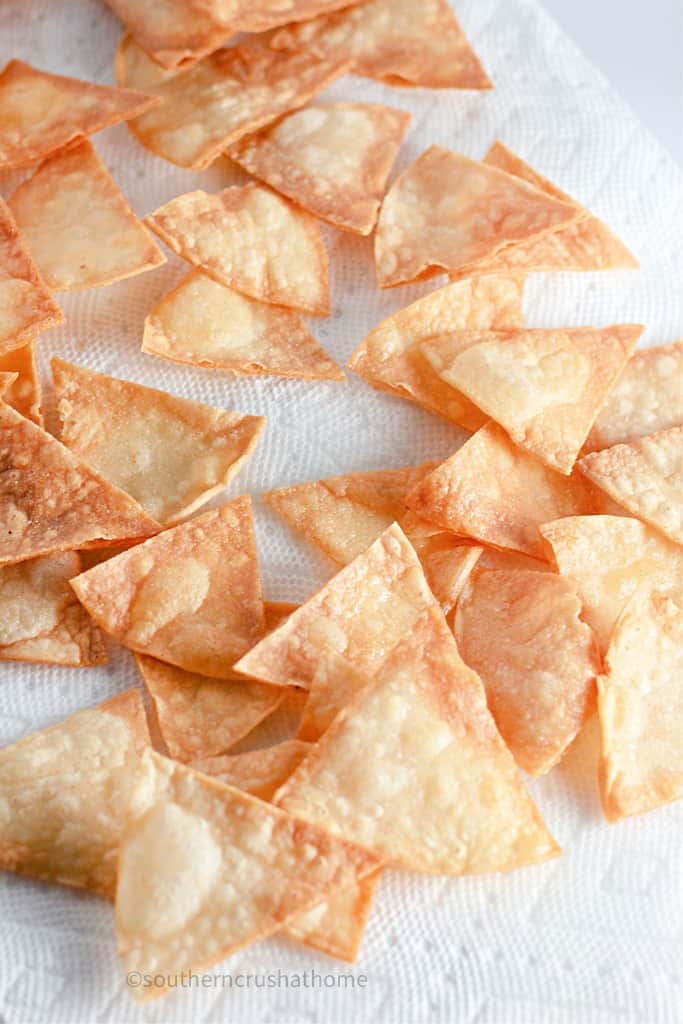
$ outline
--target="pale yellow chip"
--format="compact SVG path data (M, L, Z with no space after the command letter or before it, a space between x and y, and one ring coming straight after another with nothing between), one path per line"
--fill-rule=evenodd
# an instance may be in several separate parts
M186 67L220 47L229 37L231 32L200 11L196 0L161 0L151 4L146 0L106 0L109 6L115 11L138 46L163 68L174 70ZM120 85L136 88L141 86L119 80Z
M631 815L644 813L683 797L683 749L681 743L681 721L683 714L683 606L656 590L656 585L644 584L634 595L619 618L607 653L605 673L598 680L599 710L602 738L600 777L601 800L606 818L614 822Z
M162 101L158 107L130 122L131 130L145 147L174 164L197 170L204 170L228 147L245 135L256 131L280 117L304 105L347 70L349 64L338 58L321 59L306 53L277 53L257 41L250 44L215 51L178 76L172 76L149 86L149 90ZM125 77L127 73L123 68L119 73ZM119 65L127 58L124 52Z
M683 549L636 519L607 515L571 517L542 525L541 531L559 571L577 582L586 622L592 627L604 652L608 647L616 621L630 598L644 581L649 580L662 592L670 595L680 602L683 598Z
M260 179L316 216L339 228L363 235L370 234L375 226L388 177L411 118L407 112L379 104L339 102L310 107L289 115L277 123L243 139L228 149L227 155L255 177Z
M142 351L181 363L231 371L237 376L267 375L316 380L345 380L345 374L335 361L331 359L311 333L302 318L292 310L257 301L219 283L201 271L193 271L160 301L145 319Z
M503 429L491 422L472 436L458 451L433 471L407 498L407 504L422 518L457 534L475 539L493 547L511 549L542 560L547 555L539 531L539 525L561 516L583 515L596 511L597 498L593 489L579 473L567 478L555 472L512 443Z
M213 511L209 511L107 560L72 580L75 593L100 627L128 648L191 671L217 678L232 678L232 664L263 636L265 623L251 504L249 497L242 497Z
M347 888L379 866L379 859L371 853L286 814L279 809L150 751L143 760L138 785L130 806L130 822L121 845L116 905L117 931L125 970L170 978L184 971L200 971L247 945L278 931L292 915L312 908L334 890ZM143 1000L163 994L163 989L139 987L132 994Z
M208 194L199 190L177 197L147 217L147 223L173 251L223 284L260 301L295 308L314 315L327 316L330 311L328 260L320 228L317 221L268 189L253 184L228 188L217 194Z
M430 411L441 415L467 429L477 430L487 419L472 402L444 382L435 372L420 350L422 342L433 336L461 329L515 329L524 325L523 302L524 278L507 275L476 277L449 285L427 295L384 320L368 335L349 360L348 366L375 387L415 402Z
M358 958L365 929L373 903L375 891L381 876L381 871L377 871L358 880L351 886L335 892L324 901L308 911L291 918L281 934L339 959L352 963Z
M228 485L251 455L265 424L264 417L248 416L177 397L168 393L109 376L54 358L52 362L63 443L88 465L130 495L159 523L172 524L195 511Z
M446 334L424 342L421 350L440 377L503 426L514 442L560 472L570 474L596 416L622 371L643 330L640 325L618 325L607 328L524 329L510 332L462 331Z
M89 889L111 898L114 894L118 847L135 784L141 754L150 741L140 692L131 689L95 708L80 711L59 724L34 733L15 744L0 750L0 868L52 882Z
M219 781L242 790L265 801L270 801L277 790L299 765L310 749L310 744L296 739L284 741L276 745L239 754L231 754L194 760L191 765L193 769L215 777Z
M390 863L411 870L448 874L464 874L506 870L545 860L561 852L524 787L512 757L503 742L488 711L481 681L464 663L441 611L432 608L414 622L375 678L338 717L276 796L276 803L288 811L377 852Z
M44 425L41 407L41 387L36 364L34 342L0 355L0 372L17 375L15 379L4 388L3 400L24 416L40 426Z
M683 340L672 344L634 352L594 423L586 443L584 450L595 451L620 443L630 442L640 437L683 424Z
M575 220L580 214L574 205L554 198L515 176L434 144L395 180L382 204L375 239L375 256L379 287L393 287L448 271L464 272L510 245L543 235Z
M75 140L122 121L144 113L161 102L158 98L124 89L88 82L43 71L19 60L11 60L0 74L0 168L26 166L45 158Z
M344 8L349 8L364 0L193 0L197 9L207 13L216 21L235 32L262 32L287 23L307 21L317 16Z
M29 179L22 183L10 198L8 205L49 289L58 291L101 286L153 269L165 262L165 257L150 234L133 211L89 141L84 140L47 158Z
M461 28L447 0L422 0L417 4L412 0L370 0L358 7L317 18L301 25L287 27L275 33L271 45L284 49L304 50L325 56L343 56L353 61L353 69L356 73L394 84L439 88L490 89L492 84Z

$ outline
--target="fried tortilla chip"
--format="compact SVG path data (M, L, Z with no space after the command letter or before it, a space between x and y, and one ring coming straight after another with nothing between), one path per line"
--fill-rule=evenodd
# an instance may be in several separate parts
M584 449L589 452L626 442L676 426L683 426L683 340L672 344L634 352L593 425Z
M232 186L214 195L198 190L178 197L145 218L148 224L174 252L221 283L260 301L295 308L314 315L327 316L330 311L328 260L320 228L316 220L269 190L256 185Z
M193 0L197 9L206 12L218 23L234 31L249 32L261 32L289 23L307 21L317 16L353 6L364 0Z
M375 678L338 717L276 796L277 805L301 817L373 850L393 865L429 873L462 874L507 870L545 860L560 852L523 785L512 757L503 742L488 711L481 681L464 663L442 613L434 607L413 623Z
M10 387L16 383L18 379L18 373L9 371L0 371L0 396L5 402L5 394L9 391Z
M117 84L121 87L150 93L156 85L174 76L177 72L173 70L166 70L142 48L138 44L132 35L124 34L117 48L115 60L115 73ZM195 61L189 59L190 64Z
M510 245L537 237L575 221L581 214L574 205L554 198L515 176L434 144L394 181L382 204L375 239L375 255L378 284L385 289L448 271L465 272Z
M483 89L493 88L491 82L463 32L447 0L420 0L419 5L412 0L370 0L358 7L330 15L324 15L301 25L289 26L276 32L270 44L279 49L303 50L325 57L345 57L351 60L353 72L393 84L440 88Z
M24 346L40 333L64 322L64 316L41 277L38 269L25 245L9 208L0 196L0 355Z
M580 618L582 609L574 581L548 572L475 570L457 603L453 630L464 661L479 674L486 692L488 706L502 736L518 764L533 775L545 774L559 762L595 704L595 679L601 668L600 654L592 631Z
M0 868L52 882L89 889L111 898L115 890L117 852L142 753L150 741L140 692L131 689L95 708L80 711L59 724L37 732L0 751Z
M128 648L191 671L217 678L232 678L232 664L263 636L265 622L250 498L243 497L164 532L104 562L71 580L78 597L100 627Z
M450 531L442 529L421 519L413 512L408 511L402 518L401 525L419 557L429 585L444 613L448 613L452 608L483 551L481 546L471 544L467 538L459 538Z
M193 769L212 776L224 783L242 790L265 801L270 801L277 790L299 765L310 749L310 744L296 739L282 742L271 747L250 751L245 753L206 758L193 761L191 765Z
M290 920L282 931L283 935L319 950L330 956L352 963L357 959L374 898L374 894L381 876L381 871L377 871L358 880L351 886L335 892L324 901L309 911L298 914Z
M130 823L121 844L116 904L119 945L126 971L173 976L187 970L200 971L249 944L276 932L292 915L312 908L331 892L348 887L380 865L374 854L337 838L266 803L149 751L143 760L138 784L130 808ZM135 988L132 993L143 999L163 994L163 988Z
M163 103L130 123L131 130L143 145L157 155L179 166L200 170L206 169L230 145L305 104L347 70L349 63L338 58L320 59L307 53L277 53L260 43L256 42L236 47L217 50L180 75L167 78L148 87Z
M132 496L158 522L171 525L196 510L227 486L251 455L265 424L264 417L248 416L177 397L161 391L109 376L54 358L52 362L63 443L89 466Z
M509 571L518 570L540 572L550 572L554 571L548 563L512 550L498 549L493 547L485 546L477 563L477 569L491 569L501 571Z
M683 599L683 550L636 519L607 515L569 517L544 524L540 530L559 572L575 579L583 606L583 617L593 630L604 653L608 647L616 621L630 598L642 582L649 579L660 592L668 594L680 603Z
M73 141L125 120L138 116L161 103L157 97L109 86L100 85L43 71L19 60L11 60L0 74L0 168L27 166L50 155Z
M428 475L407 498L407 504L422 518L457 534L473 538L493 547L508 548L542 560L547 555L538 528L549 520L569 515L584 515L596 511L596 497L591 486L578 473L568 478L555 472L512 443L506 433L494 423L489 423L478 431L453 455Z
M450 386L460 391L486 414L503 426L514 442L560 472L569 475L598 412L623 369L643 330L641 325L618 325L606 329L574 328L543 330L524 329L511 332L462 331L440 336L422 343L422 352L440 377Z
M89 141L84 140L47 158L28 180L20 185L9 200L10 209L48 287L57 291L101 286L153 269L165 262L165 256L131 208Z
M274 375L291 378L345 381L345 374L317 342L300 316L292 310L251 299L219 283L200 271L193 271L162 299L145 320L142 351L177 362L210 368L231 370L236 376Z
M646 584L636 592L619 618L606 657L606 671L598 680L602 751L599 776L602 804L606 818L613 823L631 815L644 813L683 797L683 746L681 742L681 717L683 713L683 607Z
M463 395L446 384L435 372L421 351L421 343L433 336L461 329L514 329L523 326L523 304L524 278L511 276L484 276L457 282L431 293L389 317L377 326L355 351L347 365L376 388L399 395L470 430L476 430L486 422L486 418L478 408Z
M214 51L230 37L231 31L210 18L209 14L200 10L196 0L164 0L151 4L146 0L105 0L119 17L138 46L164 69L176 70L192 65L200 58Z
M41 387L36 364L34 342L0 355L0 372L14 375L15 379L4 388L3 400L24 416L39 426L43 425L41 405Z
M411 119L409 113L379 104L341 102L309 107L289 115L277 123L243 139L228 149L227 155L250 173L316 216L339 228L363 235L370 234L375 225L389 174Z

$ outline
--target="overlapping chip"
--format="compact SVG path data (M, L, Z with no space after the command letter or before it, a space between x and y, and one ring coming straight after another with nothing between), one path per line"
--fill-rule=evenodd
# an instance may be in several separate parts
M206 12L217 22L234 31L251 32L261 32L288 23L307 21L317 16L335 11L341 8L349 8L365 0L193 0L197 10Z
M163 6L156 4L151 5L147 0L105 0L122 20L131 36L147 55L164 68L174 70L189 66L205 55L211 53L225 42L231 34L230 29L218 24L205 12L201 12L195 0L163 0Z
M117 48L115 60L115 74L117 83L120 87L142 91L151 92L155 86L178 73L173 70L167 70L140 47L131 34L125 34L121 39Z
M25 345L0 355L0 373L16 375L14 380L6 385L3 395L3 400L17 411L38 425L43 426L41 403L41 388L36 365L34 342Z
M289 920L283 931L283 935L322 951L330 956L352 963L357 959L369 915L372 908L375 892L381 876L381 869L357 880L354 884L330 895L326 900L310 910L296 915Z
M284 741L271 747L259 749L243 753L208 757L192 761L191 768L209 775L228 785L233 786L266 801L270 801L277 790L299 765L310 749L310 744L300 740L293 739Z

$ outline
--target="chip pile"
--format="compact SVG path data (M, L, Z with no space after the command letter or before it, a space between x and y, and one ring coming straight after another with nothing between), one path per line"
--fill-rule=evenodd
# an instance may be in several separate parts
M114 902L124 969L167 978L208 967L248 944L277 933L347 961L355 960L384 868L459 876L536 865L561 853L519 771L541 776L556 767L596 708L602 737L598 785L609 822L652 810L683 795L683 342L636 352L641 325L534 328L523 320L525 274L636 268L636 259L609 228L498 140L481 161L434 144L386 187L411 117L398 107L356 102L316 103L316 94L349 70L394 85L487 90L493 87L446 0L167 0L163 20L142 0L107 0L127 27L116 57L117 89L58 76L14 60L0 74L0 168L28 168L25 179L0 205L0 659L93 667L108 660L103 635L134 652L143 685L0 750L0 868L98 893ZM263 443L264 418L209 406L53 359L59 438L45 430L33 343L42 332L65 321L53 292L107 285L166 262L154 234L192 267L176 288L148 311L141 349L150 356L235 374L346 381L302 317L331 315L330 274L321 223L373 239L378 287L392 288L446 274L450 280L373 328L347 364L363 380L466 429L472 436L445 461L303 482L262 495L267 504L336 563L336 574L300 607L263 601L251 495L208 508ZM121 120L155 156L200 171L225 154L255 179L213 195L197 188L138 219L88 137ZM287 739L266 747L259 729L297 720ZM134 990L139 999L164 993L157 985ZM237 32L265 33L231 45Z

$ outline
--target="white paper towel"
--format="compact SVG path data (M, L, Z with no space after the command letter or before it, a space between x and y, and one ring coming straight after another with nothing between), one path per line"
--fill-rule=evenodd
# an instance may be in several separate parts
M368 977L364 988L327 988L347 968L294 944L272 939L237 954L213 973L231 976L282 971L290 985L256 990L253 982L182 991L140 1010L126 991L117 957L111 907L87 895L0 874L0 1024L149 1021L248 1024L339 1024L438 1022L453 1024L648 1024L683 1021L683 859L681 849L682 804L612 827L601 818L596 787L596 730L592 724L558 770L530 786L566 853L560 860L508 876L452 880L388 873L381 885L356 974ZM459 0L457 12L497 88L480 95L395 89L348 77L329 90L329 97L385 102L409 110L415 118L395 171L401 170L435 141L480 158L497 136L610 224L642 260L642 271L586 275L539 275L529 283L526 316L533 327L636 321L648 324L644 344L664 343L683 336L683 176L678 168L534 0ZM346 384L232 379L226 374L178 366L139 353L143 316L188 268L172 257L162 269L110 287L60 297L68 323L39 339L41 369L46 376L51 354L192 398L268 417L268 428L254 457L231 489L231 495L352 470L396 466L447 456L463 439L459 431L403 401L378 393L353 376ZM120 25L100 0L0 0L0 65L15 55L52 71L110 83ZM0 743L7 743L138 682L131 657L119 648L106 669L74 670L6 663L0 665ZM380 319L436 285L380 293L374 286L370 242L327 229L332 268L334 315L311 324L318 337L340 363ZM180 170L146 152L121 125L94 138L99 152L140 215L190 188L216 189L240 179L224 161L202 174ZM331 574L330 565L293 536L257 502L259 540L266 594L273 599L302 599ZM0 189L5 197L22 175L3 174ZM296 987L295 973L315 969L325 980L305 979Z

